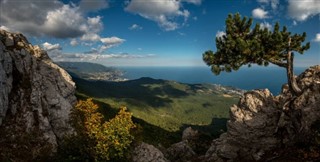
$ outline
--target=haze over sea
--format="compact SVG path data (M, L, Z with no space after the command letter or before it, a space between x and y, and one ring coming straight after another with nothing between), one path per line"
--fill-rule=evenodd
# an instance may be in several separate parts
M230 86L246 90L259 89L263 89L267 88L275 95L279 94L281 90L282 85L287 82L286 73L285 68L271 67L262 67L242 68L235 72L228 73L224 72L217 76L216 76L211 72L209 67L122 67L118 69L125 71L124 77L128 79L137 79L143 77L150 77L156 79L173 80L179 82L192 84L203 83L208 83L219 84L227 86ZM294 70L296 76L303 72L307 68L297 67Z

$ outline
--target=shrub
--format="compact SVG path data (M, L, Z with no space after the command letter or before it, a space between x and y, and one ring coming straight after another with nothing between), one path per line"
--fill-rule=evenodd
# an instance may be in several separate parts
M120 159L125 157L125 154L129 147L134 137L131 135L131 131L135 126L131 119L132 115L130 112L127 112L125 107L120 108L119 113L113 118L108 121L105 121L103 115L98 112L98 106L92 102L92 99L88 99L85 101L79 101L75 108L73 110L71 115L72 123L77 134L67 137L64 144L63 144L61 152L67 156L68 160L95 161L107 161L111 159Z

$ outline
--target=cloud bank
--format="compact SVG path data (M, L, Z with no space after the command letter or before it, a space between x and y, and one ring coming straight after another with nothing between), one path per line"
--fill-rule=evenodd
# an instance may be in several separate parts
M0 18L1 26L11 29L11 30L21 32L33 36L47 36L57 38L71 38L82 37L85 39L89 39L93 37L92 35L96 34L101 31L103 27L100 16L94 17L86 17L86 12L94 12L108 7L108 2L104 0L98 0L94 1L88 0L82 0L79 5L74 4L72 3L68 4L64 4L63 2L56 0L49 1L45 0L44 1L34 0L14 1L2 0L0 3L1 7L0 14Z

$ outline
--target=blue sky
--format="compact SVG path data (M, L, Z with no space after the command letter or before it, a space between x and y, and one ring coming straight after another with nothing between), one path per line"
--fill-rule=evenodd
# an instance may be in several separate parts
M302 57L298 54L295 59L295 65L303 67L320 64L320 1L316 0L78 0L64 1L52 0L48 1L30 0L0 0L0 27L7 30L24 33L34 45L38 44L48 51L51 58L56 61L84 61L97 62L109 66L205 66L202 60L202 53L207 50L215 50L215 37L224 33L225 19L229 13L239 13L243 16L254 17L254 23L260 22L265 27L271 30L277 20L282 25L286 25L292 33L298 33L307 32L307 41L311 41L311 47Z

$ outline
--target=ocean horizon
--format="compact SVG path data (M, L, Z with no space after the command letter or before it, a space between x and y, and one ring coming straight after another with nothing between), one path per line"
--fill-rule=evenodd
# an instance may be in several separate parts
M230 73L224 72L217 76L212 73L209 67L116 67L119 69L124 71L124 76L122 77L129 79L129 80L138 79L142 77L150 77L155 79L159 79L170 80L190 84L202 84L206 83L213 84L218 84L226 86L230 86L241 89L245 90L262 89L269 89L273 95L277 95L281 92L281 88L283 84L287 83L286 70L287 69L275 67L260 67L242 68L236 71ZM308 67L296 67L294 70L295 75L301 74Z

